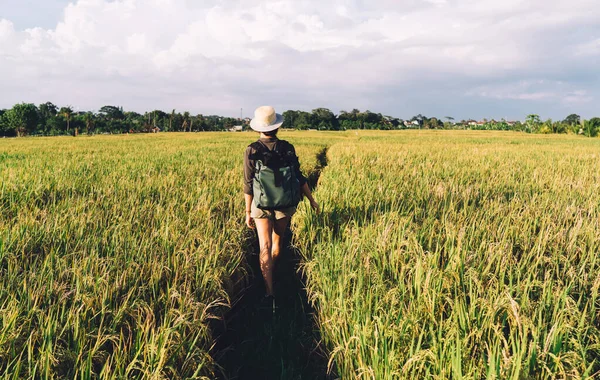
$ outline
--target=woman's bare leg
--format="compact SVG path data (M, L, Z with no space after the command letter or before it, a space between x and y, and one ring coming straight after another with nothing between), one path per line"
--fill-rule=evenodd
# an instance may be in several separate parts
M273 283L272 279L273 267L273 262L272 249L273 245L272 241L273 223L269 218L257 218L253 220L255 223L259 241L260 251L259 258L261 270L265 283L267 295L273 295Z
M286 230L290 220L290 217L286 217L281 219L276 220L273 224L272 239L272 258L275 263L281 251L281 244Z

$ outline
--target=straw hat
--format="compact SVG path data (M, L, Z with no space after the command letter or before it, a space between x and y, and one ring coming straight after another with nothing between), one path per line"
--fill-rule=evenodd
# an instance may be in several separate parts
M269 132L280 128L283 123L283 116L276 113L274 108L270 106L263 106L256 109L254 116L250 123L250 127L254 130L258 132Z

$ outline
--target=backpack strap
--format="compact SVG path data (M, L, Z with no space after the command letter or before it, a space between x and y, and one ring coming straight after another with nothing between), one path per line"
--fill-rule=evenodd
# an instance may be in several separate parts
M276 140L274 145L273 150L274 151L281 155L285 154L286 151L289 144L287 141L277 139L279 140Z
M255 154L251 154L249 158L256 161L261 161L263 165L271 167L277 166L281 162L281 158L278 150L277 149L277 142L276 142L273 150L271 150L264 144L259 140L249 145L255 150Z
M251 154L249 158L253 160L262 160L264 156L265 153L269 152L268 148L262 143L260 141L256 141L249 145L249 146L254 149L254 153Z
M295 164L298 160L297 156L295 154L292 149L292 144L285 140L277 140L277 143L274 149L284 161L288 162L292 161L291 162Z

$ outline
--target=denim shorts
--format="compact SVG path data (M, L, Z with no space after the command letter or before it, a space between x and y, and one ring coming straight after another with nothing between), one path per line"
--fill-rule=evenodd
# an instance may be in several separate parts
M250 216L254 219L265 219L277 220L282 219L286 217L290 217L291 218L296 211L296 207L292 207L279 210L264 210L257 207L253 201L251 207L251 212Z

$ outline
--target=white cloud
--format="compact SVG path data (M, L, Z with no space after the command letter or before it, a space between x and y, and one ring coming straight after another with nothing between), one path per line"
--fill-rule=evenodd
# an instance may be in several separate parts
M565 94L565 95L562 100L564 103L569 104L575 104L588 103L592 101L593 99L588 92L589 91L581 90L576 90Z
M587 103L593 100L588 91L575 88L571 84L559 81L534 80L536 81L523 81L516 83L507 83L478 87L467 92L467 96L477 96L501 100L543 101L546 102L558 102L568 105Z
M4 19L0 19L0 41L5 40L11 37L14 33L14 26L12 22L8 20Z
M0 93L0 107L22 101L55 101L95 109L106 103L115 103L141 110L157 107L182 109L188 107L195 112L222 112L266 102L296 107L328 106L337 109L389 104L389 94L419 96L420 83L447 88L446 82L451 81L471 97L497 100L555 101L576 104L596 98L596 91L575 84L559 89L516 88L511 83L542 77L570 76L571 62L562 53L563 46L552 46L554 37L567 35L570 30L599 27L600 9L593 0L434 0L380 1L337 0L322 2L314 0L243 0L194 2L187 0L81 0L67 5L60 20L53 29L34 28L18 31L9 20L0 20L0 81L7 90ZM597 39L573 37L569 51L598 53L600 47ZM505 77L507 85L487 84ZM398 114L392 109L381 109L385 113ZM552 61L552 54L560 55Z

